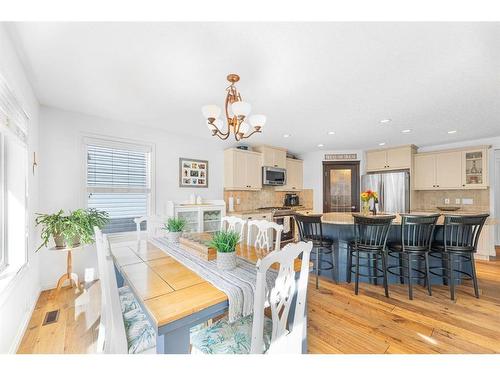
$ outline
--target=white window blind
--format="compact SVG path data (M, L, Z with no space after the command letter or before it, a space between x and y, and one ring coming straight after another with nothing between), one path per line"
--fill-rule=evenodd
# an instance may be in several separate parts
M18 268L25 264L27 259L28 214L27 193L28 160L27 133L29 118L15 95L9 88L5 80L0 75L0 272L4 269L14 267Z
M94 208L108 212L110 221L103 231L109 233L132 231L136 229L133 219L137 217L148 215L149 211L151 190L150 185L150 166L151 152L150 148L123 143L93 141L89 140L87 144L87 179L88 207Z

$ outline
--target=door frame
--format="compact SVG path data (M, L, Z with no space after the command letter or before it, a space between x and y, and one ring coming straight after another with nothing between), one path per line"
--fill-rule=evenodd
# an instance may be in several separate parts
M326 198L330 196L329 170L331 166L339 167L337 169L348 168L352 168L354 172L355 177L354 186L354 194L352 194L352 198L354 202L356 207L353 212L359 212L360 208L360 198L359 200L360 192L360 161L359 160L355 161L322 161L323 185L323 203L322 201L323 212L329 212L329 204Z

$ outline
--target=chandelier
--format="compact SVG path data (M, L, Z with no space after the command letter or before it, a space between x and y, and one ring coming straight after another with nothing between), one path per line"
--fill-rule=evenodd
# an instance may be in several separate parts
M225 114L227 127L219 117L221 114L221 108L216 105L206 105L202 107L202 112L207 121L207 125L213 136L217 136L224 141L233 133L236 141L248 138L255 133L260 133L266 121L266 116L257 114L248 117L251 110L251 105L243 101L240 94L234 84L239 81L240 77L236 74L229 74L226 79L231 83L226 89L227 93L225 101Z

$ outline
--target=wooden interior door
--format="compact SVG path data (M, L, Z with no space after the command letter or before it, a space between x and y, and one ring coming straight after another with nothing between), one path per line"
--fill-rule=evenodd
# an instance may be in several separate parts
M360 208L360 184L359 161L345 162L325 162L323 164L323 212L359 212Z

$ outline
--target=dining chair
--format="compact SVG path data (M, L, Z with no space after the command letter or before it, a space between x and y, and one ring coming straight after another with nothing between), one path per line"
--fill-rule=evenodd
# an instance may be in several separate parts
M101 309L101 319L98 336L98 351L102 353L128 354L143 354L156 352L156 333L128 287L118 288L115 274L114 263L111 256L107 256L109 243L106 235L101 233L95 226L94 231L100 277L102 302Z
M264 249L270 251L272 247L273 239L275 237L275 243L274 250L280 250L281 246L281 235L283 231L283 226L271 221L263 220L249 220L247 223L247 244L255 247L259 249ZM257 233L255 239L252 244L252 236L254 226L257 230Z
M429 267L429 254L432 244L436 222L441 214L421 215L400 214L401 220L401 237L400 242L390 242L387 246L388 250L387 253L389 257L395 258L399 261L399 265L388 266L387 271L391 274L399 276L401 282L407 281L408 285L408 296L411 301L413 298L413 281L424 279L426 283L429 295L432 295ZM419 266L422 260L424 263L424 270L422 271ZM417 262L417 266L413 265Z
M221 218L221 230L232 231L236 232L240 235L239 243L243 241L244 235L244 231L246 222L247 221L239 217L233 216L225 216Z
M446 214L444 217L443 242L437 242L432 246L431 253L432 257L441 256L445 267L431 267L430 273L433 275L446 278L449 286L451 300L455 300L455 287L456 281L467 280L472 280L475 298L479 298L479 292L476 272L474 255L477 251L478 242L483 227L490 214L468 215L458 215ZM470 272L463 269L465 264L470 264ZM434 272L440 270L441 274Z
M159 215L152 215L150 216L144 216L136 218L134 220L136 227L137 240L140 241L143 237L144 231L142 231L142 228L146 227L146 236L148 239L157 237L161 237L165 233L162 228L168 219L168 217Z
M273 251L257 262L257 274L253 314L239 319L231 324L226 318L221 319L208 328L203 329L191 335L192 353L215 354L302 354L303 342L307 340L306 333L307 326L306 315L306 300L312 242L289 243L280 251ZM275 263L279 263L279 270L273 286L268 291L267 282L267 277L271 267ZM302 254L301 268L297 279L295 270L295 262ZM271 318L266 317L264 311L268 305L271 311ZM296 301L294 309L291 307L294 300Z

